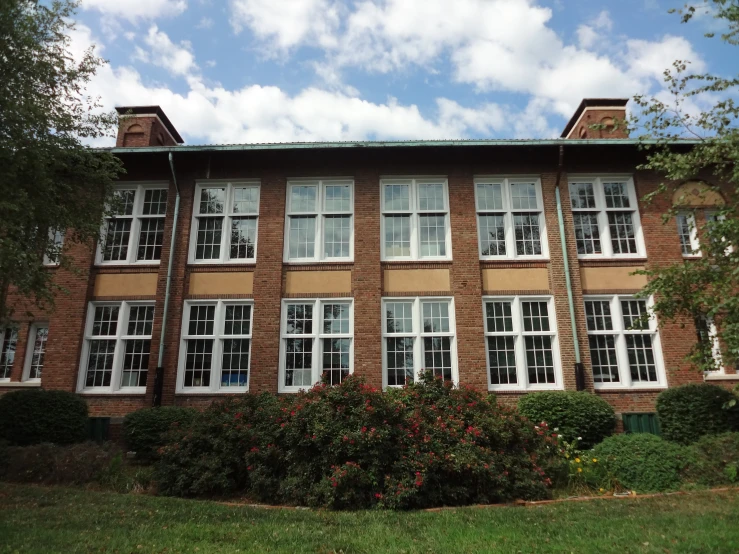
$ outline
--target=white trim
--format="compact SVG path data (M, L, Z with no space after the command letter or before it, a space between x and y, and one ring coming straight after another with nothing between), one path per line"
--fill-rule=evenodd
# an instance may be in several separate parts
M676 215L675 219L678 231L678 236L681 248L682 256L685 258L697 258L701 257L700 245L697 230L696 220L694 212L681 210ZM688 245L692 251L686 253L683 249L680 218L685 218L687 224L689 229Z
M35 343L37 336L38 328L47 328L47 346L48 344L48 332L49 326L48 322L35 322L30 326L26 345L26 351L22 375L22 381L30 383L40 383L42 378L29 378L34 352L35 354ZM44 353L46 350L46 344L45 346Z

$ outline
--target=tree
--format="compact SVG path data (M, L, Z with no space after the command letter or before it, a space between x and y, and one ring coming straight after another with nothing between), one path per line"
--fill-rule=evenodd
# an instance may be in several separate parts
M87 84L104 61L90 48L76 61L71 54L69 33L75 28L72 19L78 3L68 0L58 0L45 7L32 0L3 0L0 4L0 327L8 323L13 311L7 299L10 291L41 307L52 307L55 294L61 289L54 283L53 274L44 264L44 257L56 261L63 267L76 270L65 248L72 243L89 243L98 236L113 181L123 171L120 161L110 153L91 149L83 143L110 133L117 123L114 114L101 113L98 100L85 94ZM64 248L55 239L57 232L66 234Z
M739 76L731 77L689 73L689 62L678 60L664 74L670 101L663 101L655 97L639 96L634 98L642 113L631 116L628 122L632 132L640 132L640 146L646 150L647 161L640 167L663 175L666 180L647 200L659 194L672 193L683 181L702 180L708 187L705 192L720 191L726 202L721 206L717 206L712 218L695 224L700 240L700 257L640 272L648 276L649 282L640 293L655 296L654 309L662 321L695 321L700 335L688 357L697 368L704 370L735 366L739 360L739 109L733 98L739 93ZM719 20L726 28L719 38L730 46L739 46L739 2L735 0L705 0L702 4L686 6L677 12L685 24L702 11ZM675 207L664 215L664 222L673 225L679 208Z

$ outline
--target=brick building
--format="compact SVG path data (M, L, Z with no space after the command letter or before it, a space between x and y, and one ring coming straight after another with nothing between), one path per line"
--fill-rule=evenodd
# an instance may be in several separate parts
M335 383L351 371L377 386L401 386L427 367L446 379L496 393L502 402L512 402L528 391L584 388L602 396L620 413L653 412L656 395L666 387L706 379L728 383L739 378L733 368L703 376L686 366L683 358L696 338L693 324L631 327L650 302L632 298L645 282L634 270L683 261L701 238L689 230L692 217L700 224L722 198L704 194L701 182L684 183L673 198L660 197L648 206L638 200L659 185L659 176L636 169L644 155L622 131L592 131L592 123L609 123L625 115L625 100L584 99L559 139L255 144L186 146L160 107L125 108L114 153L123 161L127 172L117 191L122 205L119 215L105 222L105 240L96 246L66 245L81 274L48 265L68 293L59 296L56 310L49 314L17 309L17 327L4 329L0 391L37 386L78 392L88 401L92 416L117 418L153 403L200 406L224 395L265 392L290 393L315 383L325 371ZM660 218L672 201L686 208L685 215L665 226Z

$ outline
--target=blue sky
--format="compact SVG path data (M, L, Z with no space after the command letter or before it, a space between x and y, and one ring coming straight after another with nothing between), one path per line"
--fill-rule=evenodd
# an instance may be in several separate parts
M629 97L642 92L664 97L661 73L675 58L691 60L693 69L727 75L736 73L736 53L716 39L703 38L706 31L720 30L709 13L686 25L666 10L683 4L679 0L391 0L82 0L71 45L76 54L92 44L110 62L89 85L89 93L99 96L106 109L119 105L160 104L189 144L251 142L473 138L532 138L557 136L582 97Z

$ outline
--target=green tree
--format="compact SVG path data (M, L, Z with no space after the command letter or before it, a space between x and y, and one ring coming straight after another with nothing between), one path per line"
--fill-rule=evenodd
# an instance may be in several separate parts
M632 133L638 133L648 161L640 167L662 174L666 181L647 200L657 195L673 193L677 186L688 180L701 180L709 186L708 190L720 191L727 202L717 208L713 220L696 224L700 239L700 257L642 272L650 281L641 293L655 297L655 311L663 321L696 321L700 332L689 358L700 370L716 369L719 358L724 367L734 367L739 357L739 190L739 108L734 100L739 94L739 77L690 73L688 61L678 60L664 74L670 101L664 101L652 96L636 96L635 101L641 110L628 121ZM735 0L705 0L705 2L671 11L680 15L683 23L688 23L700 14L715 18L725 29L718 36L728 47L739 46L739 2ZM673 207L664 217L664 223L673 225L679 208ZM713 356L717 346L722 356Z
M98 68L106 62L95 55L92 47L76 61L71 54L69 33L75 28L72 19L78 3L67 0L59 0L45 6L31 0L3 0L0 4L0 325L7 323L13 311L7 299L10 290L39 306L51 307L59 287L54 283L53 274L44 265L44 258L57 260L62 267L74 269L71 259L65 254L66 247L73 243L89 243L99 235L103 216L113 181L122 171L122 164L112 154L88 148L84 143L110 134L116 123L114 115L101 112L98 100L87 95L86 86ZM65 247L60 248L54 237L56 231L66 232Z

